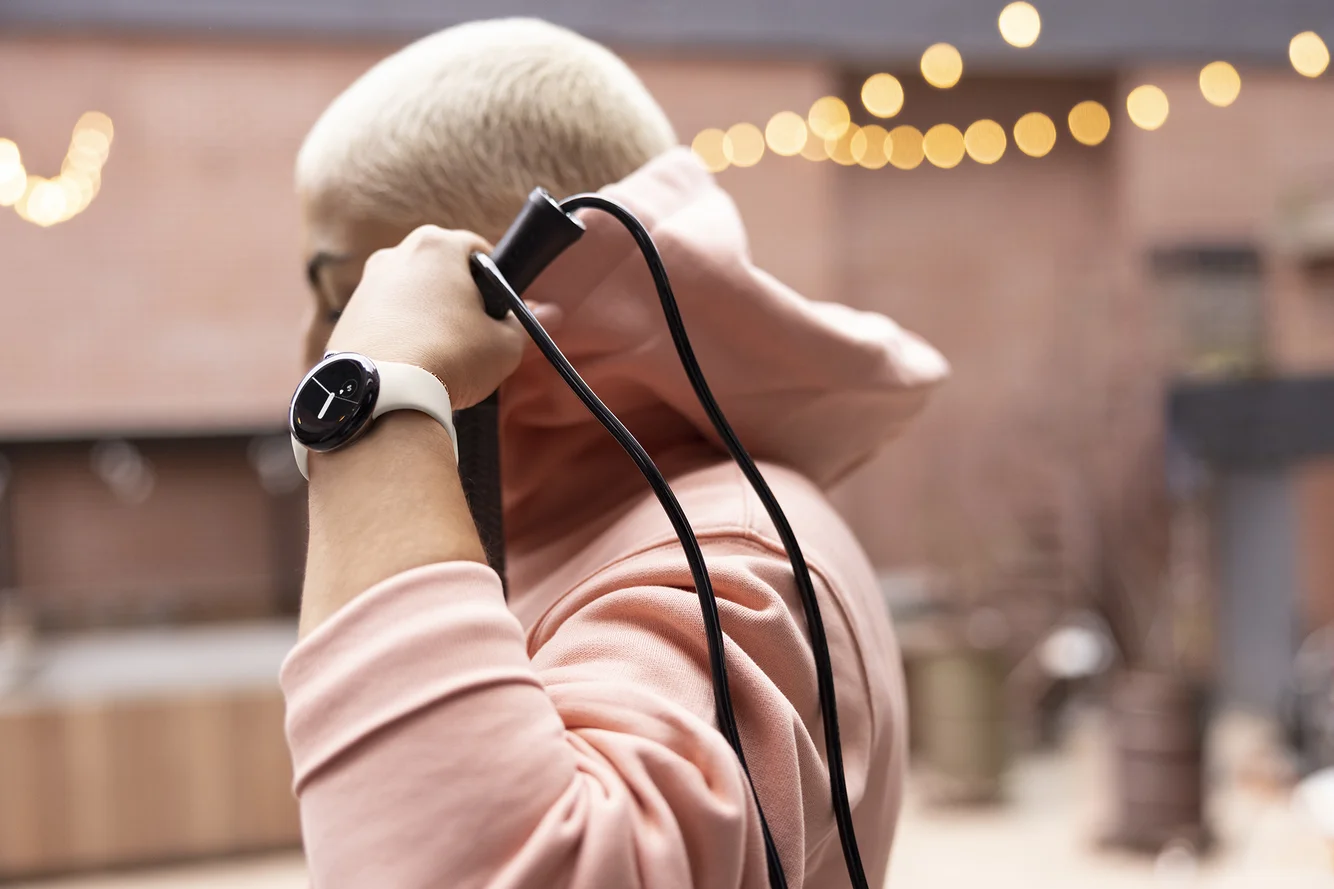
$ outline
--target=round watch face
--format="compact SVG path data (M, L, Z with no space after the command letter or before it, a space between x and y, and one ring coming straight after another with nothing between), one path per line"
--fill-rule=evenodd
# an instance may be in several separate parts
M351 352L328 355L304 377L294 394L289 413L290 430L297 441L314 451L329 451L349 442L363 430L370 420L379 390L379 376L374 364L363 356Z

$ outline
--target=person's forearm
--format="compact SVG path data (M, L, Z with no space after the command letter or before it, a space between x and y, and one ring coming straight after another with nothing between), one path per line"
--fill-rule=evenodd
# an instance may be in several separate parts
M427 415L414 411L396 411L382 416L364 438L334 453L310 455L310 534L299 633L306 635L360 592L402 571L433 563L460 560L485 562L485 555L462 490L450 438L442 427Z

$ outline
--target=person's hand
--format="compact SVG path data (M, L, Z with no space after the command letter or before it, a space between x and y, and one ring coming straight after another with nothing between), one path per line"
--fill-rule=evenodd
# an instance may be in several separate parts
M374 360L400 362L421 366L444 382L456 410L474 406L492 393L518 366L527 337L513 315L499 321L487 315L469 269L469 255L475 251L489 251L490 246L477 235L425 225L413 231L398 246L373 253L367 262L360 282L327 341L326 351L357 351ZM534 309L541 319L550 321L550 311Z

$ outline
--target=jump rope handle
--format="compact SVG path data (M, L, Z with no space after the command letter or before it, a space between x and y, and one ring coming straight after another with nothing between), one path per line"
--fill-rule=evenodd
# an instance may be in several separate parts
M489 563L500 577L508 594L501 480L499 424L499 393L495 392L476 406L455 413L455 423L459 447L459 472L466 498ZM547 192L539 188L533 191L518 216L493 250L490 258L516 294L521 294L555 258L581 237L585 229L579 221L563 211ZM504 291L492 284L489 277L480 270L474 253L471 269L487 314L501 320L511 311Z

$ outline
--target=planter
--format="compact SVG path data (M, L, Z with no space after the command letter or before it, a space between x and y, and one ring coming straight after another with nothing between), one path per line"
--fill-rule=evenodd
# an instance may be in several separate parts
M998 653L970 648L933 652L918 658L911 672L914 732L918 745L918 758L932 800L945 803L983 803L996 801L1002 796L1004 774L1009 756L1004 688L1005 670Z
M1108 844L1155 854L1171 841L1183 841L1202 851L1211 841L1204 814L1204 752L1205 706L1203 694L1193 685L1171 674L1137 671L1123 675L1112 691L1110 716L1115 764L1116 825L1107 838Z

